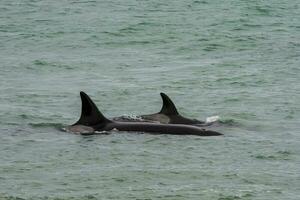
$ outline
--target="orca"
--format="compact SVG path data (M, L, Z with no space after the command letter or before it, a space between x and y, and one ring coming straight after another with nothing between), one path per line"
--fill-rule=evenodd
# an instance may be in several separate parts
M74 124L66 128L66 131L77 133L85 135L95 134L114 130L118 131L139 132L145 132L155 134L161 134L184 135L210 136L218 136L223 134L215 131L203 129L199 127L189 125L177 124L166 124L143 122L121 122L108 119L100 112L95 104L87 94L81 91L80 95L82 103L82 107L80 119Z
M164 93L160 93L163 103L161 110L157 113L137 116L137 118L136 119L128 117L120 116L122 117L117 117L113 118L113 120L118 121L132 121L145 122L149 122L165 124L183 124L199 126L208 126L212 124L212 122L209 123L195 119L191 119L184 117L183 116L179 114L175 105L171 99Z

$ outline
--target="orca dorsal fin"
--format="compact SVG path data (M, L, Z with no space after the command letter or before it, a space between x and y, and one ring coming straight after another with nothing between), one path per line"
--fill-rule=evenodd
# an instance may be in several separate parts
M93 126L101 124L111 122L106 117L105 118L101 112L100 112L95 104L87 94L82 91L81 90L80 95L82 103L82 108L81 115L80 119L73 125L78 125Z
M171 115L179 115L179 114L174 104L170 98L164 93L160 93L161 96L163 101L163 105L160 112L159 112L160 114Z

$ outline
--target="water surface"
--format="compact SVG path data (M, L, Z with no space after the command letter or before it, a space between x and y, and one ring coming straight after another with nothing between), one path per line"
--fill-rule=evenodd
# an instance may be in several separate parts
M218 1L166 0L86 1L64 0L58 2L31 0L2 0L0 4L0 154L0 199L217 199L221 200L246 199L299 199L300 134L299 129L300 67L300 8L297 1L288 0L267 2L255 0L251 1ZM79 94L81 90L87 92L107 117L155 113L161 108L160 92L165 92L172 98L183 115L203 120L211 116L219 116L222 126L218 129L226 136L205 138L193 136L156 135L132 133L116 133L85 137L62 132L60 128L76 121L80 114L80 101Z

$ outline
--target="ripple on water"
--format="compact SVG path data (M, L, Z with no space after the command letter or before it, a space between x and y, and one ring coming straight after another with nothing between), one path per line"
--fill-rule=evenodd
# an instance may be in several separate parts
M229 196L225 195L219 195L221 196L217 199L220 200L232 200L245 199L249 199L249 200L253 198L254 196L253 194L249 193L244 193L246 194L238 195L227 195Z
M64 127L64 124L58 123L51 123L44 122L40 123L30 123L28 124L34 128L54 128L58 130L62 130L62 127Z
M98 195L86 195L78 197L79 196L63 196L61 197L45 196L29 197L27 198L15 196L3 195L0 194L0 199L3 200L96 200L100 199L96 196Z
M255 159L266 160L272 160L270 161L275 160L273 161L278 160L289 160L293 159L291 157L292 153L289 151L278 151L278 152L271 154L261 154L251 156L255 158L257 158Z
M225 125L230 126L240 126L241 124L237 121L235 119L229 118L221 118L218 122Z
M43 60L34 60L33 63L33 65L27 66L27 70L28 69L36 71L51 71L60 69L61 70L70 70L74 69L74 67L66 64L64 63L55 62Z

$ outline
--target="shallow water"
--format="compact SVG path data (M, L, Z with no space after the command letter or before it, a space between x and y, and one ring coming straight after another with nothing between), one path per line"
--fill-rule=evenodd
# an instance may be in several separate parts
M117 1L85 1L65 0L57 2L32 0L5 0L0 2L0 126L0 199L217 199L221 200L242 199L300 199L300 193L300 133L299 129L300 107L300 59L300 8L297 2L289 0L268 2L258 1L192 1L188 0L158 1L135 0ZM211 116L220 116L220 126L216 128L225 136L207 138L192 136L157 135L115 132L108 135L98 135L85 137L62 132L61 128L79 119L81 103L78 92L82 90L88 93L106 116L150 114L159 111L161 105L160 92L164 92L170 96L184 116L203 120Z

